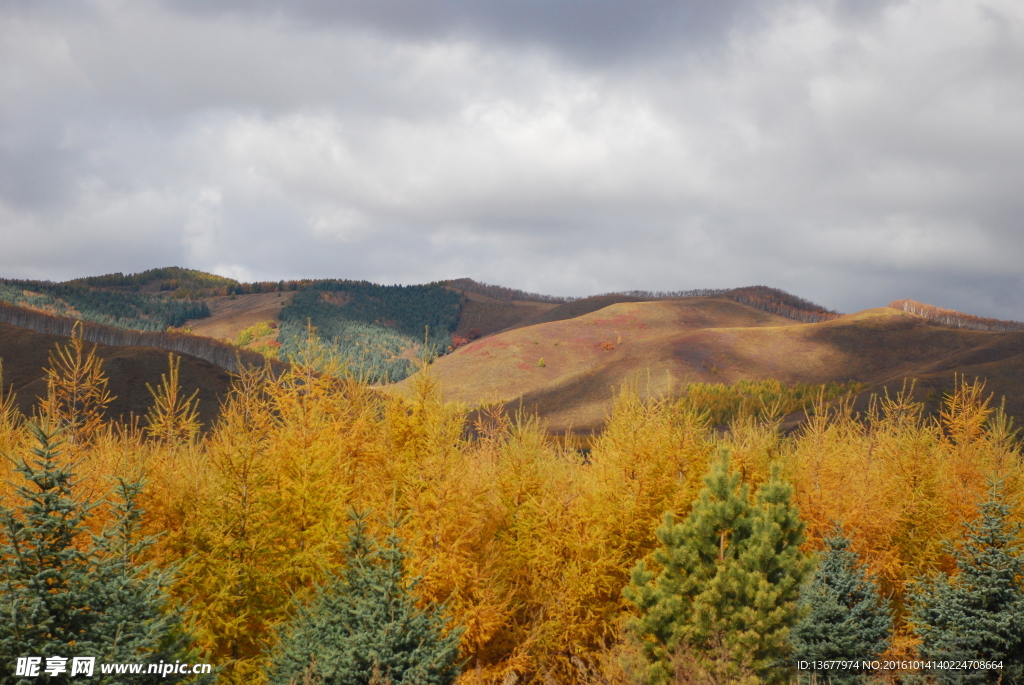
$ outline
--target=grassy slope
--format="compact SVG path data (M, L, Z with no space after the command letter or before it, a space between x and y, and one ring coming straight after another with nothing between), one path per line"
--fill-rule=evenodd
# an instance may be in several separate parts
M210 297L205 300L211 311L211 316L203 319L192 320L187 323L195 334L232 342L243 329L264 321L280 322L280 310L292 301L295 291L236 295L233 299L226 296Z
M508 329L520 326L525 321L557 307L555 303L549 303L522 301L508 301L496 299L482 294L461 291L455 288L450 288L461 293L466 297L455 332L457 336L468 337L472 331L476 331L479 335L486 336Z
M990 389L1008 396L1008 410L1017 415L1024 414L1020 382L1024 377L1024 333L994 333L947 328L899 310L879 308L816 324L801 324L718 297L615 304L578 318L520 328L474 342L432 365L448 398L473 404L495 402L539 412L554 430L597 428L603 421L615 389L632 382L649 395L676 391L683 384L694 382L733 383L741 379L773 378L787 382L818 383L853 380L869 383L873 391L899 387L905 377L922 377L920 398L939 400L943 388L951 387L954 372L990 377ZM396 385L395 392L405 392L408 383Z
M682 332L723 324L746 327L787 325L791 321L722 299L690 298L686 299L614 304L576 318L519 328L474 342L450 355L438 360L433 366L449 399L473 403L508 401L524 395L551 421L553 428L602 420L610 383L618 384L650 368L652 388L665 390L662 370L671 356L668 343ZM395 392L404 392L409 382L396 385Z
M532 316L509 328L516 328L551 322L567 320L595 312L611 305L626 302L640 302L649 300L643 298L626 295L600 295L557 305Z
M593 312L615 303L643 301L643 298L624 295L612 295L596 296L562 304L521 300L506 301L471 292L461 291L466 298L455 335L466 337L474 330L483 336L541 323L565 320Z

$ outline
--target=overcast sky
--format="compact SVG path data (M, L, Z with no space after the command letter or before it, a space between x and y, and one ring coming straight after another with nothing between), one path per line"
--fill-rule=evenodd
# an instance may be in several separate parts
M626 289L672 290L766 284L848 312L907 297L983 315L1024 320L1024 3L1019 0L844 0L812 2L777 0L502 0L305 0L295 1L0 0L0 276L53 279L179 265L248 280L331 277L411 284L463 276L550 294L579 295Z

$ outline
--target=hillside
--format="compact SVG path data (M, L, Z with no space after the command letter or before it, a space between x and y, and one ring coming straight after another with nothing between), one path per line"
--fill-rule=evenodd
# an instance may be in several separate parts
M463 295L439 283L420 285L377 285L368 282L332 279L246 283L195 270L169 266L126 275L121 272L60 282L0 280L0 301L28 311L133 331L189 333L283 360L298 353L308 335L307 326L312 325L330 355L370 382L405 378L412 368L411 360L421 355L427 329L432 353L442 352L452 344L452 335L458 323ZM43 332L61 332L42 327Z
M703 289L673 292L627 291L577 298L554 297L486 284L464 278L446 282L449 288L461 293L466 299L455 335L468 340L519 327L568 319L590 313L615 303L703 297L722 297L791 319L807 323L835 319L838 313L778 289L762 286L715 290Z
M478 340L437 361L431 368L448 398L474 405L493 403L539 413L553 431L595 430L602 424L615 391L626 383L636 385L645 395L676 394L688 383L735 383L741 380L777 379L786 383L818 383L856 381L870 386L859 400L863 406L869 393L900 389L905 378L919 377L919 397L936 405L944 390L952 387L954 374L989 378L989 390L1007 396L1007 409L1014 415L1024 415L1024 333L979 331L952 328L900 310L884 307L815 323L799 323L719 296L616 304L573 319L527 326ZM407 393L408 381L393 390Z
M58 284L41 281L27 281L0 279L0 302L41 312L126 329L148 331L162 331L170 327L182 325L186 320L206 317L210 312L204 302L187 299L178 299L128 290L108 289L76 284Z
M220 294L226 295L242 292L240 283L236 280L196 270L177 267L163 267L126 275L120 272L71 280L66 285L112 290L126 290L134 292L169 293L173 296L194 298Z
M187 322L187 326L196 334L224 341L233 342L244 329L265 321L280 322L280 311L290 303L295 295L294 291L208 297L204 300L210 311L211 316Z
M108 408L107 417L127 420L131 414L142 417L153 402L145 384L159 386L162 374L168 373L168 351L142 346L96 345L97 354L103 361L103 370L109 380L109 388L115 398ZM27 415L31 414L39 399L46 394L44 370L51 352L57 344L67 344L69 337L37 332L0 322L0 360L3 364L3 389L15 391L19 408ZM230 385L231 376L229 372L211 363L186 354L181 354L180 382L187 396L198 389L199 418L205 427L210 427L218 414L221 403Z
M432 364L431 368L441 382L446 398L472 404L503 403L522 398L526 409L538 411L550 421L553 430L597 425L603 418L605 401L611 396L612 388L633 377L647 383L646 372L651 371L650 385L652 392L670 391L681 379L664 376L672 356L671 342L682 333L718 326L742 328L790 325L790 320L721 298L690 298L675 300L615 303L578 317L517 328L475 341ZM705 372L711 379L720 378L709 361ZM404 393L410 384L409 380L395 387L393 392Z
M525 321L558 307L555 303L538 302L519 300L504 300L469 291L465 292L455 290L465 298L454 335L466 339L474 339L519 326Z
M130 376L157 380L166 355L151 346L194 354L232 370L237 350L259 361L254 352L283 359L297 352L311 323L328 352L374 384L404 379L415 370L427 327L435 353L448 351L432 367L448 398L477 406L492 404L540 413L553 431L594 431L602 425L613 394L626 383L650 395L679 393L690 383L730 384L771 379L794 385L854 381L868 388L855 401L864 410L872 393L897 392L908 378L916 379L915 397L933 412L958 375L987 378L989 391L1006 398L1009 413L1024 417L1024 324L984 319L903 299L878 309L845 316L788 293L764 286L671 293L636 291L577 298L546 296L463 279L415 286L386 285L336 279L247 284L193 270L168 267L129 275L111 274L62 283L0 280L0 300L16 304L0 320L35 329L39 334L7 332L0 354L6 361L8 378L28 399L38 392L42 365L56 335L70 332L69 318L57 325L46 314L112 325L121 331L92 326L86 339L109 344L122 388L116 411L138 413L148 398ZM212 417L219 384L202 381L209 392L203 412ZM385 392L408 393L408 380L385 388Z

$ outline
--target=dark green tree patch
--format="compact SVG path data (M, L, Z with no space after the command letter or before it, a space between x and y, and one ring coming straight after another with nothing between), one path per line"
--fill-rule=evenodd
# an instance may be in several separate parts
M293 356L307 336L307 326L312 325L318 337L331 348L347 370L371 382L400 381L414 371L414 364L402 353L428 344L422 356L432 357L442 353L451 343L451 336L457 325L463 298L457 293L439 284L382 286L366 282L327 280L305 284L296 293L291 303L282 309L280 316L282 322L279 338L282 358Z
M181 326L186 320L208 317L211 313L205 302L183 299L173 299L152 294L113 290L106 290L82 285L60 284L36 281L18 281L2 279L0 283L0 300L14 305L35 307L53 314L121 328L146 331L162 331L172 326Z
M812 578L802 589L799 603L804 615L794 627L792 635L793 660L813 663L818 661L875 659L887 649L892 629L892 619L883 602L875 579L866 573L860 564L858 555L851 548L851 541L837 524L833 534L825 540L825 548ZM841 672L831 669L818 675L820 679L830 678L833 683L849 683L858 681L859 675L853 672Z
M450 685L458 675L460 669L458 644L462 629L449 627L442 607L416 608L415 582L406 578L405 565L406 555L393 529L382 547L367 534L365 516L354 513L346 553L346 566L342 572L329 578L309 605L300 608L291 623L282 631L280 643L273 655L269 681L273 685L303 682L304 678L326 685L368 685L372 682L400 685Z
M951 578L942 573L931 579L919 579L911 593L911 621L921 642L919 649L920 659L941 661L1002 661L1002 669L939 670L934 675L940 683L1024 683L1024 560L1021 553L1020 526L1009 523L1010 508L1006 505L1000 484L992 482L987 500L979 505L980 518L975 522L965 524L966 539L962 545L951 550L956 560L957 574Z

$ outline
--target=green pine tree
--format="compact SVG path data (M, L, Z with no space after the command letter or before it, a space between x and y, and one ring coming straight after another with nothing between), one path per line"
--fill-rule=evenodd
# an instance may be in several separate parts
M851 539L844 534L841 526L837 525L831 536L825 539L825 551L812 578L802 589L800 603L804 615L794 627L792 635L793 660L809 662L850 659L874 659L887 649L892 629L892 618L883 604L876 581L860 565L858 555L851 548ZM854 683L859 676L855 673L830 670L825 675L835 683Z
M190 648L190 635L182 628L183 609L170 606L167 591L173 579L174 568L160 569L151 562L142 562L142 556L155 541L152 536L140 538L139 531L143 511L138 505L138 499L143 487L142 481L118 479L115 487L114 526L93 539L93 553L86 579L89 600L94 608L92 625L82 640L82 646L107 663L137 662L143 660L149 663L182 661L194 663L200 660L198 652ZM133 678L134 683L184 682L183 676L139 675ZM187 682L199 682L203 679L192 678Z
M415 581L406 579L405 564L406 555L393 528L384 545L378 545L367 533L365 515L353 513L346 555L346 568L320 588L310 605L300 608L295 618L281 634L280 644L273 655L269 681L273 685L286 685L307 680L328 685L367 685L372 682L399 685L448 685L454 681L460 670L458 645L462 629L449 629L441 607L416 608Z
M957 563L957 574L951 578L942 573L932 580L920 579L911 592L911 619L920 641L919 654L923 660L978 660L1002 662L1002 668L989 670L944 670L935 672L940 683L1024 683L1024 566L1019 539L1021 526L1009 524L1009 507L1005 504L1001 484L992 482L987 500L979 505L980 520L966 524L966 542L952 551Z
M118 682L113 676L101 677L98 662L143 662L191 657L183 651L188 639L181 630L178 613L168 612L165 591L169 576L146 565L138 565L136 560L151 540L135 540L140 512L136 504L140 483L121 483L117 490L124 500L115 506L115 530L90 539L85 524L95 503L79 501L75 495L74 464L62 461L54 433L37 425L28 424L38 443L31 463L23 459L15 461L15 469L27 482L15 488L22 505L16 509L0 506L0 525L3 531L0 555L0 653L8 657L96 657L97 665L93 676L99 683ZM74 682L69 673L29 680L14 675L14 660L6 657L0 665L0 685L47 682L52 683ZM135 682L182 682L181 678L148 677L136 678ZM91 545L81 544L88 537Z
M630 631L641 640L651 666L648 679L653 683L671 683L680 670L701 677L724 678L734 682L782 682L786 679L789 631L797 617L797 601L800 584L810 569L810 561L798 549L803 540L803 524L790 500L792 491L775 470L752 502L748 488L730 468L728 454L724 451L705 480L705 486L685 522L675 523L670 513L656 533L662 545L652 556L661 571L656 575L642 562L633 570L631 583L623 593L637 608L640 615L630 622Z

